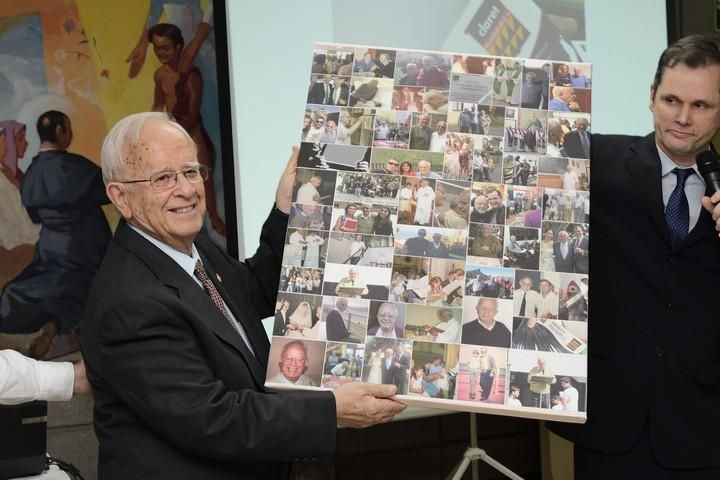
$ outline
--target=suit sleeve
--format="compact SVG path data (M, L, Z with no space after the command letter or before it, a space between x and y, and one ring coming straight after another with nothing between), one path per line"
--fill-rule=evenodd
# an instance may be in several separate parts
M145 424L170 444L191 454L213 459L235 461L286 461L298 457L313 457L328 459L335 450L336 428L334 396L329 392L302 392L275 394L258 392L249 377L247 389L231 389L213 373L201 343L194 331L181 302L170 303L147 297L118 298L103 309L98 342L84 347L95 351L95 380L104 384ZM238 368L237 376L250 375Z

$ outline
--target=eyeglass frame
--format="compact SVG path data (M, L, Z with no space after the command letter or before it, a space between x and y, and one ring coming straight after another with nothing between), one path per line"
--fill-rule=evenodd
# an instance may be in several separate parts
M208 179L210 174L210 169L208 166L201 164L195 164L197 165L187 166L178 170L165 170L152 174L148 179L121 180L117 183L127 184L142 183L148 182L153 190L158 191L162 191L171 189L177 186L178 179L178 175L182 174L190 184L202 183ZM165 187L155 187L153 180L157 175L165 175L168 174L173 174L173 184ZM196 171L200 176L200 181L194 180L196 181L190 180L187 176L187 172L191 171Z

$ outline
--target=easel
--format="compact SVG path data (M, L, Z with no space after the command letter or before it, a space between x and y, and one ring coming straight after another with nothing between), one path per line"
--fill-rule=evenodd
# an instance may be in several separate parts
M467 469L468 465L472 464L472 480L479 480L479 475L477 461L481 460L497 470L512 480L523 480L521 477L488 455L485 450L478 448L477 443L477 413L469 413L470 423L470 446L467 448L460 461L447 478L447 480L460 480Z

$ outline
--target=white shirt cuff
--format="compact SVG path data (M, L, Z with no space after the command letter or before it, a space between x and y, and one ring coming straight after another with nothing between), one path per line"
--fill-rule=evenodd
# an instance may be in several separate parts
M74 371L72 363L66 362L46 362L42 361L37 363L37 375L40 391L37 399L46 399L49 401L57 401L68 400L72 397L74 382Z

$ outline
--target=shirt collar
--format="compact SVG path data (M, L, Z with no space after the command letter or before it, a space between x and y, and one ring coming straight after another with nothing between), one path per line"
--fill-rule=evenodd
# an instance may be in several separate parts
M194 244L192 244L192 256L188 256L188 255L175 249L167 244L151 236L130 223L127 224L136 232L151 243L177 263L183 270L187 272L190 277L194 279L194 272L197 261L200 260L199 254Z
M495 326L497 322L496 320L493 320L493 322L490 326L486 326L478 317L478 323L484 328L489 331L492 331Z
M678 168L682 169L688 167L683 167L678 165L674 162L670 158L660 147L657 143L656 146L661 163L661 177L664 177L672 173L672 169ZM705 182L703 178L698 169L697 164L693 164L691 167L695 172L697 178L701 180L704 186Z

